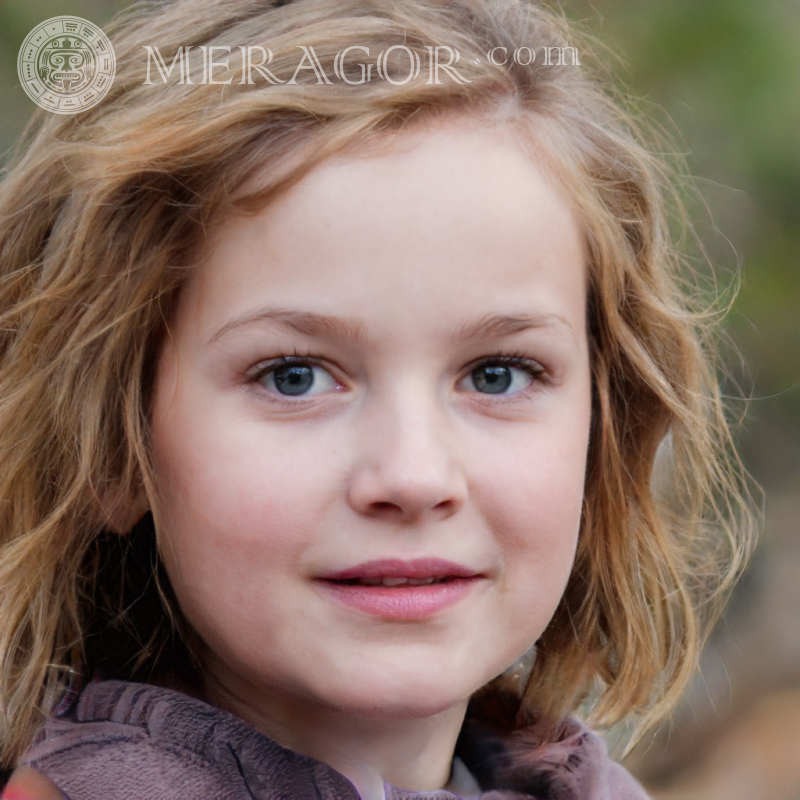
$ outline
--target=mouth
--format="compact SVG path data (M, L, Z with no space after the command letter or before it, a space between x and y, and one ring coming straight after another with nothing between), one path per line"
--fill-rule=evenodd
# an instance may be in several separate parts
M424 586L445 583L461 579L453 576L435 577L430 576L425 578L399 577L379 576L381 577L343 580L335 580L332 582L347 586L364 586L394 588Z
M418 620L434 617L467 597L484 576L479 572L463 565L439 559L419 559L411 561L391 560L370 561L341 571L324 574L317 579L317 583L326 595L350 608L380 619L404 621Z

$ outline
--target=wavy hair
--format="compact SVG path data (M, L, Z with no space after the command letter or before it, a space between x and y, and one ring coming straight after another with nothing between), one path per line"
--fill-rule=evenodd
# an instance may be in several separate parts
M605 725L635 712L650 722L670 708L693 672L701 642L752 546L753 524L746 477L732 443L712 355L717 314L708 313L669 227L677 203L672 174L647 150L633 118L584 67L511 57L519 47L575 46L585 63L590 51L560 16L525 0L295 0L174 0L138 4L107 27L117 54L117 76L108 97L85 113L67 116L38 112L0 189L0 763L13 764L72 676L90 677L94 668L112 677L162 679L193 653L192 637L172 599L153 548L159 524L148 438L148 417L156 357L197 246L220 214L244 212L236 193L256 174L260 189L244 205L262 208L333 153L389 138L402 129L455 113L517 125L532 153L566 189L586 237L594 409L582 526L574 569L557 612L537 644L535 659L519 689L519 717L559 718L592 696L594 722ZM142 486L153 510L126 538L109 534L106 497L131 497ZM392 54L381 63L380 78L360 83L357 62L339 62L341 79L331 69L337 53L352 45ZM147 81L147 46L157 46L167 66L183 46L194 83L180 82L178 66L164 82L153 65ZM270 75L254 70L252 84L242 80L241 59L249 46L271 49ZM459 50L458 75L429 80L436 44ZM203 54L213 45L233 48L213 74L217 84L200 83ZM313 49L331 84L311 70L296 71L301 44Z

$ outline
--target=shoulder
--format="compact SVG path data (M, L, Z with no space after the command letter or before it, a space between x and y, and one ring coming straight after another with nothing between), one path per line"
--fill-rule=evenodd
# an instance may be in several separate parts
M541 743L535 726L519 733L510 748L512 769L522 778L529 774L541 776L552 800L648 800L647 794L638 782L625 769L610 758L605 742L576 718L572 717L561 722L556 740Z
M602 739L574 716L553 725L534 724L521 728L516 726L514 717L501 705L493 708L483 707L481 716L467 719L459 743L459 754L484 788L511 790L523 796L545 797L549 800L648 800L647 794L637 781L620 765L612 760Z
M240 778L230 753L219 747L214 732L215 724L224 730L231 716L185 695L153 686L111 681L90 683L83 691L77 703L68 713L47 720L20 762L45 777L49 783L71 798L146 797L178 798L192 796L229 796Z
M189 797L224 797L233 800L257 797L325 797L349 800L356 797L346 779L314 760L287 750L241 719L186 694L154 686L114 681L87 684L76 703L64 715L49 718L20 762L40 772L67 797L76 800L140 800L144 797L157 797L161 800L184 800Z

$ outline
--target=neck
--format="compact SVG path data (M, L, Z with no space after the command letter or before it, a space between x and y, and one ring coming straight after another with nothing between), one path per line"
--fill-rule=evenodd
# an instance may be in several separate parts
M363 800L384 800L384 781L406 790L424 792L443 788L449 781L455 745L466 711L466 702L432 715L420 718L396 718L356 716L296 698L276 697L260 689L255 696L252 687L234 687L226 680L226 687L216 681L207 683L206 700L236 714L277 742L297 752L314 758L331 766L350 780Z

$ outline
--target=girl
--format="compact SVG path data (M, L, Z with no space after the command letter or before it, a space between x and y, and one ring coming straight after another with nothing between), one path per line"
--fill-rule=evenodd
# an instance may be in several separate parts
M681 261L669 241L660 164L638 144L625 117L563 49L577 43L559 19L522 0L344 0L179 0L135 8L113 30L118 75L106 100L79 116L43 115L1 190L2 315L0 632L2 761L13 772L5 798L529 798L621 800L645 795L573 713L586 700L598 725L638 712L644 723L666 712L690 676L712 606L737 572L748 549L748 504L710 361L706 323L684 295ZM156 49L166 68L154 81Z

